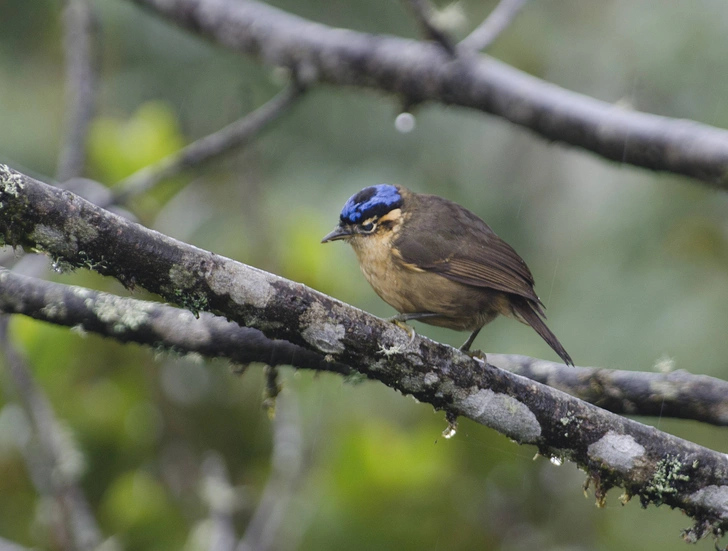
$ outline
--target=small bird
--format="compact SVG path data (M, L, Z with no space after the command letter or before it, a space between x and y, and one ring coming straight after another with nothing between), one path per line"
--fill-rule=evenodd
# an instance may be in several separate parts
M544 322L543 304L535 293L533 276L522 258L482 220L464 207L439 196L415 193L401 186L381 184L365 188L347 200L341 212L338 226L322 239L322 243L343 239L353 247L364 275L377 294L401 314L390 320L401 323L411 320L472 333L460 349L467 352L481 329L500 314L516 319L532 327L568 365L574 365L570 356Z

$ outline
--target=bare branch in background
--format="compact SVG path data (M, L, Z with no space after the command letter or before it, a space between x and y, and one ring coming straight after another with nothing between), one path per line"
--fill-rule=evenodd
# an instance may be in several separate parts
M65 73L66 77L65 91L66 96L65 125L65 133L58 160L57 179L62 182L82 175L85 164L86 142L89 124L94 114L96 82L96 54L98 46L94 43L96 22L89 0L66 0L63 18L66 69Z
M289 110L302 94L304 89L296 79L294 82L266 103L251 113L216 132L200 139L171 155L150 166L144 168L120 182L115 189L114 203L124 203L131 198L147 191L162 180L173 176L185 170L199 165L245 144Z
M503 31L507 29L520 11L528 2L528 0L501 0L494 10L490 14L474 31L459 43L459 46L472 51L483 51L487 50Z
M283 339L352 367L363 375L448 412L448 419L461 415L500 432L518 443L535 445L542 455L572 461L589 474L599 504L604 502L609 488L623 486L626 498L639 497L641 503L678 507L695 520L695 526L684 535L692 541L710 534L720 536L728 527L728 511L723 507L728 497L728 456L611 413L553 389L479 361L451 347L411 334L395 325L299 284L186 244L112 214L71 193L54 188L0 165L0 235L6 244L46 251L65 267L89 267L103 275L113 276L127 286L141 286L195 312L206 311L219 314L242 325L260 329L269 338ZM119 325L119 334L140 321L132 318Z
M457 54L457 50L456 46L447 34L436 25L434 21L435 8L429 0L406 0L406 3L416 18L426 37L439 43L448 54L454 58Z
M209 541L207 547L208 551L234 551L237 540L233 515L240 505L240 500L235 487L231 484L225 462L222 456L215 452L211 452L206 455L201 466L201 486L200 490L203 498L209 508Z
M302 479L306 471L305 466L303 433L300 424L300 413L295 395L290 391L279 395L276 400L276 414L273 426L272 470L260 501L246 529L243 537L237 546L236 551L267 551L279 548L280 537L285 525L286 514L292 499L301 485Z
M11 542L3 538L0 538L0 551L33 551L32 549L21 546L13 542Z
M8 338L8 316L0 315L0 348L7 364L9 373L38 440L38 449L34 453L24 449L26 460L33 481L41 495L52 495L61 520L54 534L59 540L63 549L83 551L96 549L102 541L101 533L91 513L90 507L77 483L81 473L80 458L70 435L60 425L44 392L35 382L25 362Z
M633 111L558 87L487 56L459 56L453 60L439 45L387 36L337 29L298 17L254 0L239 2L231 0L132 0L169 20L229 47L256 57L268 65L294 67L302 63L316 72L319 81L338 86L358 86L390 93L410 104L433 101L481 110L532 130L543 138L579 147L620 163L689 176L728 190L728 131L693 121L676 119Z

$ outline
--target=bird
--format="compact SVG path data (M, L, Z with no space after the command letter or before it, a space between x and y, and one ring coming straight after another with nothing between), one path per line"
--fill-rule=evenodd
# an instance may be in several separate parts
M378 184L363 189L349 198L342 208L337 226L322 239L322 243L343 240L349 243L356 254L362 273L378 295L400 313L389 320L401 324L413 319L428 324L472 333L459 349L467 353L481 329L499 315L513 318L532 327L567 365L574 365L569 354L544 322L544 305L534 291L534 279L524 260L479 217L461 205L439 196L414 192L400 185Z

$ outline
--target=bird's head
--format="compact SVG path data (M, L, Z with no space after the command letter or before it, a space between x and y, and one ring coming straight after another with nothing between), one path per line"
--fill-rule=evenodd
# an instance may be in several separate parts
M338 226L323 238L322 243L337 240L346 240L354 244L361 239L365 239L376 235L381 236L391 232L401 223L404 196L407 192L404 188L387 184L377 184L363 189L348 199L341 212Z

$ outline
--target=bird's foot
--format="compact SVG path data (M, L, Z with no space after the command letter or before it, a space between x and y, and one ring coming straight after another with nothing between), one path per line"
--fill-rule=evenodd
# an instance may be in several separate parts
M460 350L468 355L472 358L480 360L484 363L487 363L487 355L483 351L478 349L474 350L464 350L461 346Z
M410 335L410 339L408 343L406 348L409 348L412 344L416 336L416 332L414 328L406 324L404 320L399 316L394 316L386 320L389 321L401 328L405 330Z

